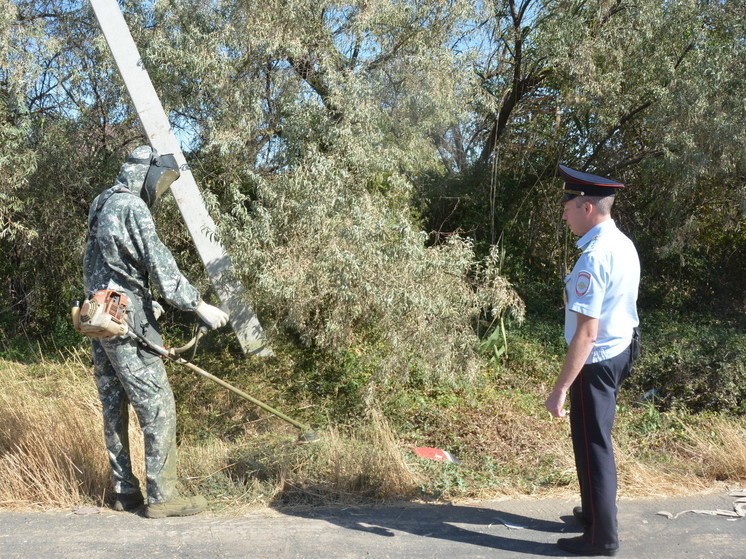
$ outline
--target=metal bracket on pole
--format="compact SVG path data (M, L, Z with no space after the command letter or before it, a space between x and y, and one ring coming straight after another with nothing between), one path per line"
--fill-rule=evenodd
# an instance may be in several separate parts
M255 314L242 298L242 287L235 277L229 257L216 238L216 226L206 209L203 199L151 81L122 13L116 0L89 0L152 147L160 153L172 153L180 167L181 177L171 185L171 190L211 281L221 301L223 308L230 314L230 322L244 352L253 355L267 356L273 353L267 342L262 328Z

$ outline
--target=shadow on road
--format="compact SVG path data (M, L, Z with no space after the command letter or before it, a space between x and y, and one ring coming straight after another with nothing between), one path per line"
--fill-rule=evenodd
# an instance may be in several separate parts
M309 519L323 520L349 530L365 532L387 538L396 536L396 532L403 532L426 538L431 538L537 556L558 557L564 555L554 544L555 538L551 538L551 543L540 541L548 538L533 534L535 540L530 539L533 532L544 532L555 533L559 536L574 531L580 532L580 528L571 517L563 517L563 522L548 521L514 514L495 509L454 505L433 505L408 503L399 506L332 508L278 509L285 515ZM511 536L495 535L498 531L509 534Z

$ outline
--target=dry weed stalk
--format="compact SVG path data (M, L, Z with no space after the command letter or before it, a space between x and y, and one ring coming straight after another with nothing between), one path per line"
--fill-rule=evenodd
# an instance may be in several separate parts
M30 505L58 507L70 507L89 501L101 501L109 487L109 469L103 444L100 409L93 380L81 383L79 367L91 368L84 365L79 355L74 355L60 365L47 362L40 365L27 365L11 362L3 362L0 380L0 504L7 507L22 507ZM134 434L132 445L137 448L138 435Z
M746 481L746 429L743 424L723 416L710 417L697 427L681 422L686 438L682 448L689 456L699 475L718 481L731 481L742 482Z
M381 412L372 408L368 413L369 417L368 425L349 437L345 437L333 432L330 441L330 466L333 471L332 482L334 486L353 492L366 492L378 498L389 498L411 494L421 481L418 475L407 465L395 434Z

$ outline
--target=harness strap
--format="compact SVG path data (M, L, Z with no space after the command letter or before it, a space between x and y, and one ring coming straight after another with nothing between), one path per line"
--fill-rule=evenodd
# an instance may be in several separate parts
M114 195L120 193L136 195L124 186L120 186L115 189L109 189L100 195L94 213L89 222L89 235L95 234L99 214L108 200Z

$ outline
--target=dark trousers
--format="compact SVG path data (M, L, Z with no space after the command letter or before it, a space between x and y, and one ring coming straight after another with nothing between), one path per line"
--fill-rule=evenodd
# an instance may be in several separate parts
M601 362L585 365L570 388L570 414L571 432L581 496L581 503L587 526L584 531L584 540L593 545L614 548L618 545L616 497L617 489L617 473L611 437L616 408L616 401L622 381L628 377L631 371L630 348L618 356Z

